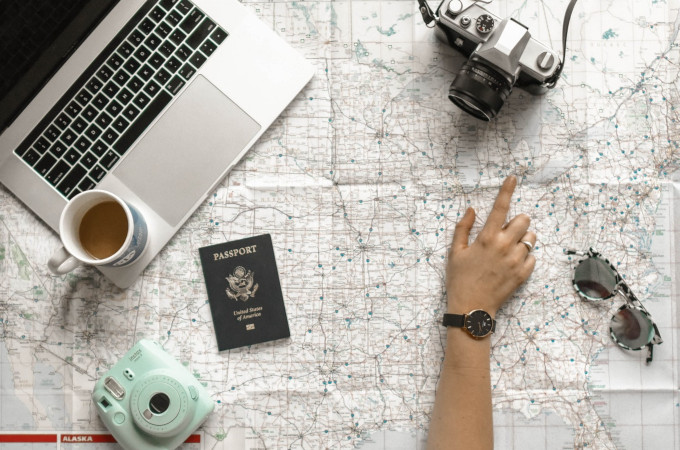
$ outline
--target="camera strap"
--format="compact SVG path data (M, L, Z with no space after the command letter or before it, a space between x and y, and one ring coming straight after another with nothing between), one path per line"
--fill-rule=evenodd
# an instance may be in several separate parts
M571 0L566 9L563 23L562 38L563 48L562 57L562 61L560 65L553 76L546 83L546 87L550 89L554 88L557 82L560 77L566 63L566 50L568 30L571 16L575 5L577 0Z
M428 28L432 28L436 25L433 24L436 20L434 13L430 7L426 0L417 0L419 5L419 9L422 16L423 20Z

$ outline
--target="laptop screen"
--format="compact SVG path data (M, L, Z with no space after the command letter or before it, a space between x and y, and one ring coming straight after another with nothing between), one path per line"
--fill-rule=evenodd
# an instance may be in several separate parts
M75 49L101 20L118 0L0 0L0 133L10 124Z

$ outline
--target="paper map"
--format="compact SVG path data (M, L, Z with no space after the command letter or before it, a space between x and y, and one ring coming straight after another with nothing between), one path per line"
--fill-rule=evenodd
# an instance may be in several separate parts
M478 233L506 174L520 176L510 214L527 213L538 236L535 273L499 313L491 359L496 447L500 449L680 449L678 382L678 224L680 200L679 148L679 0L602 0L577 3L570 25L566 68L556 88L540 98L515 89L495 121L487 125L464 114L447 99L448 86L465 59L423 24L415 1L365 1L245 2L246 6L307 57L318 68L315 77L129 290L118 290L93 268L81 268L66 277L50 276L45 263L59 245L58 237L3 187L0 196L0 449L114 449L112 442L78 442L106 431L89 399L94 383L141 337L157 340L205 384L217 408L186 449L424 449L444 347L444 330L439 324L445 306L444 267L455 224L468 205L476 208ZM197 248L266 233L272 236L292 338L218 354ZM657 323L665 343L656 347L652 365L644 365L644 352L621 351L608 337L609 318L623 300L620 296L600 307L580 301L571 284L574 263L562 251L592 247L613 261ZM561 22L568 1L496 1L486 7L500 17L514 17L530 28L531 35L561 52Z

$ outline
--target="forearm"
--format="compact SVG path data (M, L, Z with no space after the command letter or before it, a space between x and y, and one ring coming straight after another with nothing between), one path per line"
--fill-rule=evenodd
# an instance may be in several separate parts
M447 342L445 356L431 419L428 440L428 450L443 449L493 449L493 428L489 362L490 346L490 338L478 340L473 339L462 329L449 328L447 332Z

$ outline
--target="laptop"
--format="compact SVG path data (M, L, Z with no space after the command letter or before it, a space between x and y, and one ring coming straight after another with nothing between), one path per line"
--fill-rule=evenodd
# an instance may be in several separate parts
M117 287L128 288L192 213L213 190L313 76L313 67L294 49L236 0L74 0L59 2L46 0L0 0L0 182L56 231L61 211L69 198L93 188L111 191L141 210L149 229L149 246L140 260L124 268L99 268Z

